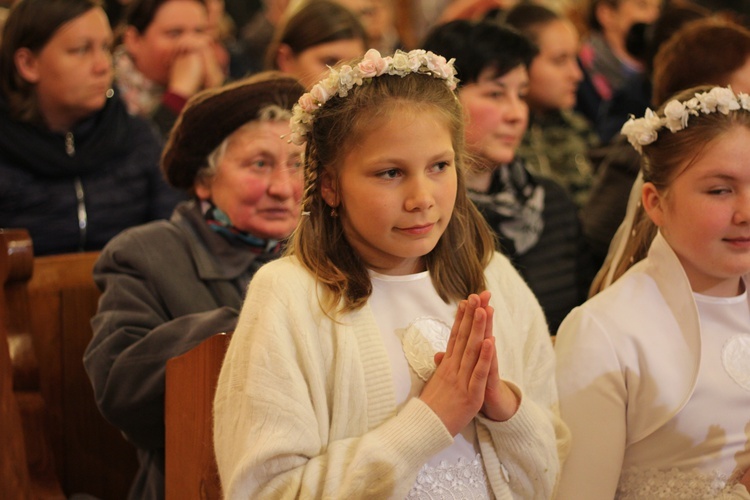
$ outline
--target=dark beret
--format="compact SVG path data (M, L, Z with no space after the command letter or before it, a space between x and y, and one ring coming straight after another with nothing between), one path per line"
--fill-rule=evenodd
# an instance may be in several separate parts
M190 98L178 118L168 137L161 159L161 167L167 180L172 186L189 192L193 189L195 177L198 170L207 165L207 158L226 138L243 125L258 118L259 111L270 105L276 105L289 111L305 91L295 78L276 72L266 72L223 86L202 91Z

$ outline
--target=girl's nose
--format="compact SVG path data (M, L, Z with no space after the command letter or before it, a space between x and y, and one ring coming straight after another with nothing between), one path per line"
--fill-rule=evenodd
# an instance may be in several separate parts
M405 202L405 209L408 211L424 210L430 207L434 204L434 198L430 186L429 180L423 177L411 179L407 186L408 192Z
M742 225L750 224L750 194L740 197L737 204L736 204L732 220L733 224Z

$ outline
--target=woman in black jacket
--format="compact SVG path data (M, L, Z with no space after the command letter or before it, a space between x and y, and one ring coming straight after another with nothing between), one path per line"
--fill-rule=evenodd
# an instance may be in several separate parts
M125 228L168 216L182 195L167 185L159 170L160 143L152 127L145 121L128 115L122 102L112 88L111 52L112 32L106 15L96 0L20 0L12 8L6 23L0 48L0 227L25 227L31 235L37 255L101 249L111 238Z

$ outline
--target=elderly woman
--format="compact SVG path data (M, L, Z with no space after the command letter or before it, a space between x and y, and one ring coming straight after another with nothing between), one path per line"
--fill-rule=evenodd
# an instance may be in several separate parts
M147 121L129 115L117 92L112 90L111 31L107 17L97 0L20 0L12 7L0 45L0 226L28 228L37 255L101 249L111 238L126 228L168 216L181 196L166 184L159 170L160 142Z
M166 361L185 352L213 334L234 329L247 284L260 265L278 256L284 242L298 223L303 182L299 159L303 149L288 141L290 110L304 90L292 77L264 73L234 84L202 92L189 101L171 133L162 158L162 166L169 183L190 193L192 199L177 206L170 220L151 223L124 232L106 246L94 269L94 279L103 292L97 314L92 321L94 336L84 355L84 364L90 378L101 413L138 448L141 467L129 494L132 499L158 499L164 497L164 390Z

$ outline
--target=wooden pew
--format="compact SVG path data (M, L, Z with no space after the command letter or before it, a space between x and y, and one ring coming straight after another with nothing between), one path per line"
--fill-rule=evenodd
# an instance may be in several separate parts
M166 369L165 418L166 433L165 440L165 476L166 500L198 499L213 500L222 499L212 440L212 405L219 373L230 339L230 335L221 333L208 338L189 352L168 361Z
M42 396L45 407L43 424L49 437L56 474L66 495L85 493L107 500L124 499L137 469L136 449L124 440L118 430L105 421L96 407L92 389L82 363L83 352L92 336L90 320L96 311L99 292L93 281L92 270L99 252L87 252L38 257L34 258L30 273L15 282L11 292L0 305L7 310L15 337L10 339L16 391L25 387L37 387Z
M0 229L0 316L0 430L0 498L27 499L61 499L65 498L54 467L52 448L44 423L46 409L36 374L38 363L28 334L23 330L18 311L26 305L23 301L24 286L31 274L33 262L33 252L30 239L25 231Z

